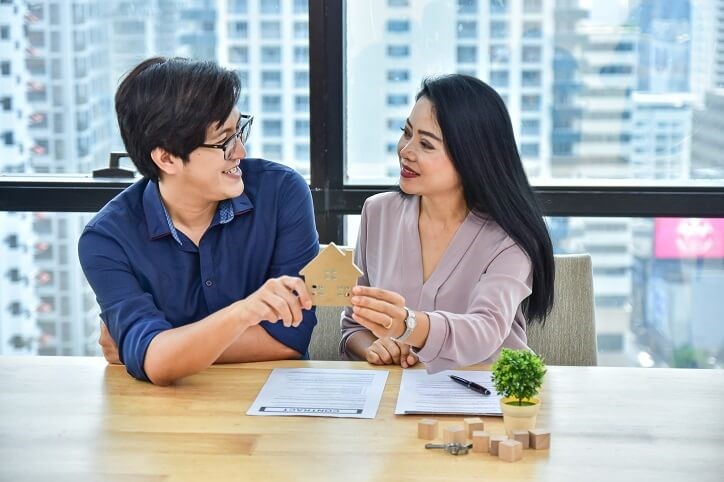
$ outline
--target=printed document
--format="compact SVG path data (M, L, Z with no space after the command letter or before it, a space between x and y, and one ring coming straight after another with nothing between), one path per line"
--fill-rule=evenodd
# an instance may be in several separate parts
M273 416L306 416L352 418L374 418L378 409L389 371L379 370L353 370L298 368L278 368L273 370L246 415Z
M491 381L491 371L472 371L450 370L430 375L423 369L403 370L395 414L441 414L503 416L499 404L500 399ZM491 391L490 395L485 396L453 381L448 375L456 375L466 380L480 384Z

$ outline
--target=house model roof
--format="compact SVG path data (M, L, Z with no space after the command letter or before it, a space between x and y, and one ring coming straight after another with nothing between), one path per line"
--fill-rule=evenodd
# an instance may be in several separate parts
M313 299L313 304L317 306L350 306L351 288L357 284L357 280L364 273L353 263L353 250L349 249L342 250L332 242L321 250L319 254L299 272L304 277L306 286Z

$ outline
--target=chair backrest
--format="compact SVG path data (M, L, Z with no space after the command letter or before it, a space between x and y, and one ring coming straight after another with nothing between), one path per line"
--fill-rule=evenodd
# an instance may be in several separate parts
M591 260L589 255L555 255L556 276L554 305L544 327L537 323L527 326L528 344L535 352L543 356L547 364L554 365L593 366L597 364L597 360ZM309 346L310 358L316 360L339 360L338 344L341 338L340 325L340 317L343 307L318 307L316 312L318 321Z
M341 339L340 318L343 307L317 307L316 312L318 322L313 332L309 348L310 359L315 360L339 360L339 343Z
M556 276L554 285L555 295L552 310L544 326L537 323L527 325L528 346L545 359L546 364L553 365L584 366L596 366L597 357L591 257L587 255L555 255Z

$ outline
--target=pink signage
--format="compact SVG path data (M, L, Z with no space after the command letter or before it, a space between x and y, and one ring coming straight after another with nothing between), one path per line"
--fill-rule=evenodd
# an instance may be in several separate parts
M655 223L655 257L672 259L689 258L724 258L724 219L714 218L656 218Z

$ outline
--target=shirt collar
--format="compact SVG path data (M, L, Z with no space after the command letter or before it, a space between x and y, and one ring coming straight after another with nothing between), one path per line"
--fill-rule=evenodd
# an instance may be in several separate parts
M179 245L182 245L179 235L164 204L163 204L157 182L149 180L144 190L143 197L143 205L150 239L157 239L169 235L173 237ZM240 196L220 202L216 213L212 222L212 226L218 224L225 224L233 220L236 215L249 211L253 208L253 204L245 192Z

